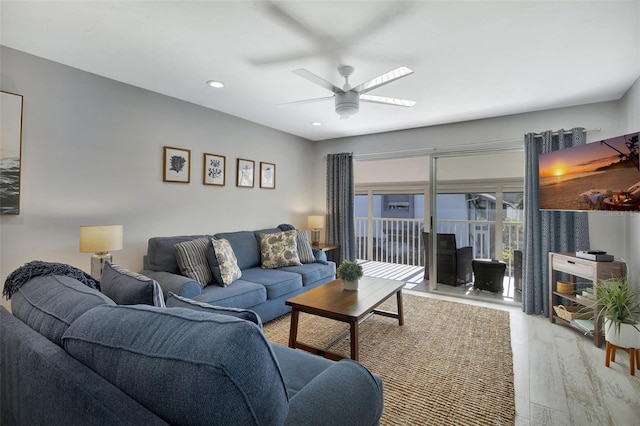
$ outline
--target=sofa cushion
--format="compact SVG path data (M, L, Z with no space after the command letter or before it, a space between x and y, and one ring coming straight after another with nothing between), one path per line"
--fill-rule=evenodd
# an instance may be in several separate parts
M336 272L335 263L331 262L326 264L318 263L306 264L299 266L293 266L281 268L280 270L302 275L302 282L304 286L308 285L327 278L334 278Z
M239 267L237 259L233 250L228 240L224 239L211 239L211 242L215 259L217 264L212 266L216 280L221 285L225 287L242 277L242 272Z
M299 258L301 263L305 264L310 263L314 263L316 260L311 245L308 240L307 232L303 231L297 231L296 238L296 246L298 253Z
M145 304L155 306L164 307L164 296L161 288L157 281L143 275L135 273L110 262L107 262L104 267L101 279L101 292L118 304L124 305Z
M262 322L259 316L254 312L250 310L230 307L215 306L207 303L201 302L174 294L172 291L168 293L166 305L168 307L177 307L193 309L194 310L232 316L252 322L262 328Z
M147 259L148 269L156 271L163 271L177 274L181 274L180 269L176 259L175 246L178 243L192 240L203 237L209 237L206 235L188 235L184 236L158 237L150 238L148 242Z
M239 279L232 285L227 287L223 287L215 285L208 286L202 289L202 294L192 298L194 300L219 306L245 308L249 308L267 301L267 292L265 287L259 284Z
M69 354L121 389L169 423L177 425L246 424L284 424L288 410L286 390L280 370L269 343L259 328L253 323L226 315L219 315L181 308L163 309L147 306L101 306L88 311L74 322L63 337L63 346Z
M175 247L176 258L182 274L195 280L203 287L212 282L213 276L207 258L207 250L209 245L211 245L210 238L203 237L188 241L177 243Z
M80 315L97 306L104 305L116 305L113 301L98 291L89 287L70 277L54 275L35 277L22 285L12 297L12 314L56 344L61 345L61 337L67 329Z
M261 261L259 244L253 232L249 231L236 231L238 232L219 233L214 235L216 239L224 239L228 240L234 252L237 259L239 268L242 270L254 267L259 266Z
M267 269L272 269L287 266L300 265L301 263L298 256L296 244L296 237L297 231L293 230L289 231L284 231L271 234L259 234L260 247L261 251L261 267Z
M273 299L292 292L302 288L303 284L301 275L298 273L284 271L280 269L272 269L252 268L243 271L243 280L249 281L263 285L267 291L267 299Z

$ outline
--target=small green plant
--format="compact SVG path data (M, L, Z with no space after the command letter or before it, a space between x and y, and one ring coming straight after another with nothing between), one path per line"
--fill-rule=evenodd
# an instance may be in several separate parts
M361 266L355 261L344 260L346 261L342 261L337 269L337 274L340 279L347 281L355 281L363 276L363 271Z
M597 297L597 305L600 309L597 315L613 323L616 331L619 335L621 324L631 324L638 330L636 324L640 319L640 289L634 289L629 286L626 276L623 278L610 278L599 282L596 287Z

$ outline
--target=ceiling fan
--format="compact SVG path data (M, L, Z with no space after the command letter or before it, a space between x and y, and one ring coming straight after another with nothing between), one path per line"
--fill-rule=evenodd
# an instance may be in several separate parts
M349 82L349 78L354 71L354 67L346 65L338 66L338 73L346 80L342 88L341 88L305 69L297 69L291 72L333 92L333 96L296 101L284 103L279 105L286 105L308 103L327 100L335 98L335 112L342 118L348 118L359 111L359 101L384 104L405 107L412 107L416 102L410 100L371 95L365 94L377 88L409 75L414 71L406 67L400 67L367 81L352 88Z

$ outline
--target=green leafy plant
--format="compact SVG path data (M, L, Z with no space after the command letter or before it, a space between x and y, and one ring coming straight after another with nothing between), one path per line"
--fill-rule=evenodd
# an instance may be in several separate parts
M337 269L337 273L338 277L344 280L349 281L353 281L357 280L363 276L363 271L361 266L355 261L344 260L346 261L341 262Z
M597 297L596 305L600 307L598 316L610 321L614 324L616 333L620 333L621 324L631 324L639 331L637 324L640 319L640 289L634 289L630 287L626 277L621 278L610 278L599 282L596 287Z

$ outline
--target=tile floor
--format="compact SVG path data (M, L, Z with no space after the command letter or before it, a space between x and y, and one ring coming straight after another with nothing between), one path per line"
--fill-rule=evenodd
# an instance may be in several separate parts
M497 303L457 296L409 290L403 290L408 293L425 297L437 298L503 310L510 312L511 338L513 357L516 412L516 426L567 425L610 425L623 426L640 425L640 371L634 376L629 376L629 358L627 353L619 351L616 357L616 363L607 369L604 364L604 347L598 348L593 345L592 340L565 326L550 323L546 317L524 314L518 304Z

